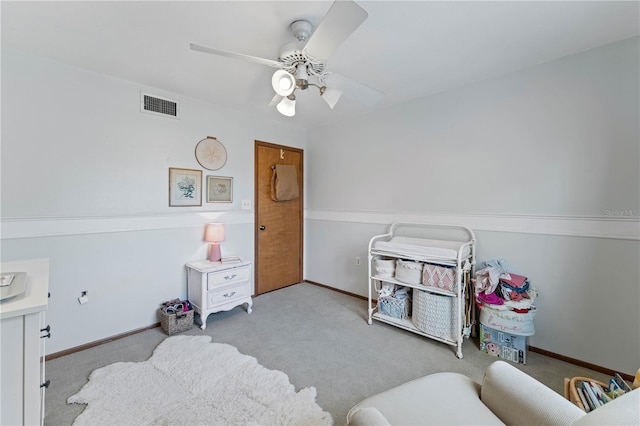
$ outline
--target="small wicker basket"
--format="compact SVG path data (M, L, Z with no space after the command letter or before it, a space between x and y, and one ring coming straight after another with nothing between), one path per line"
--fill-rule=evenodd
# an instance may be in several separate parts
M165 313L161 307L158 312L162 329L169 335L170 335L189 330L193 327L194 321L194 310L192 309L186 312L181 312L174 314Z

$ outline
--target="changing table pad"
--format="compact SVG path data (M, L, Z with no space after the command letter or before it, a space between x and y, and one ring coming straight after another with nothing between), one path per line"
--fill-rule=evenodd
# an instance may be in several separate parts
M466 243L457 241L438 240L396 236L387 241L374 241L373 249L378 252L399 253L413 256L430 257L441 259L457 259L459 249ZM462 251L462 258L464 259L470 255L470 245L465 245Z

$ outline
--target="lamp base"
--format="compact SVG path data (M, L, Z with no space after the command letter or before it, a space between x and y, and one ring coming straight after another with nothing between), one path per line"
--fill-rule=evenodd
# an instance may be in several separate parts
M210 248L210 250L209 261L214 262L220 262L221 260L221 253L220 244L218 243L211 243Z

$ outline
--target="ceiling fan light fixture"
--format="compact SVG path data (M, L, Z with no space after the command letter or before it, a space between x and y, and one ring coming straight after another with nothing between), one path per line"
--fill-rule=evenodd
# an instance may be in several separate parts
M286 97L292 94L296 87L296 80L293 75L288 72L284 70L277 70L272 77L272 86L274 90L278 95Z
M290 117L295 116L295 106L296 100L295 95L291 94L287 96L280 101L277 106L277 110L283 115Z
M332 88L328 88L324 85L321 89L321 96L329 106L332 110L341 97L343 91L336 89Z

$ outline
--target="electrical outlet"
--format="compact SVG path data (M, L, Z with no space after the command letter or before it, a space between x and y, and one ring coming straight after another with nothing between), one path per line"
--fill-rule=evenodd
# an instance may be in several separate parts
M251 200L246 200L246 199L241 201L241 209L250 210L251 208Z
M82 291L81 294L81 296L77 299L79 304L84 304L88 303L89 299L88 298L88 291Z
M360 266L361 264L361 258L360 256L356 256L355 259L355 264L356 266Z

